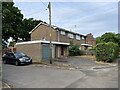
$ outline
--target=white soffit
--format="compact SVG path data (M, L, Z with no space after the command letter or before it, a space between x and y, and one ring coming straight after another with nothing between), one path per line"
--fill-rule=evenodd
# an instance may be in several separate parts
M21 42L15 44L17 45L30 44L41 43L45 43L49 44L50 42L51 41L47 41L37 40L38 41L33 41ZM53 44L66 45L70 45L70 43L60 42L56 42L52 41L51 43Z
M83 46L93 46L90 44L80 44Z

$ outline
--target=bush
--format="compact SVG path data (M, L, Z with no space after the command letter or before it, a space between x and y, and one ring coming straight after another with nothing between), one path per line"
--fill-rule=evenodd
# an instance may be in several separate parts
M73 45L69 47L69 56L76 56L80 55L79 45Z
M119 52L118 45L112 42L107 42L109 43L101 43L97 44L95 48L96 56L96 60L98 61L111 62L119 55Z

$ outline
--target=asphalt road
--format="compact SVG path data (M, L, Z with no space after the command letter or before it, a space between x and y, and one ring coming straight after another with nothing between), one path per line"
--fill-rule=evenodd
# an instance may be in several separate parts
M11 65L5 64L7 65L3 65L3 80L4 80L10 84L15 88L118 88L118 67L116 66L111 66L103 68L94 67L93 69L90 68L86 69L86 68L70 70L64 69L59 69L51 67L42 67L38 65L37 66L33 64L34 65L17 66ZM91 67L93 66L91 63ZM83 66L85 65L80 65Z
M79 71L73 71L65 70L50 68L36 66L32 65L22 66L4 65L3 66L3 79L9 83L10 84L14 86L12 87L19 88L47 88L63 88L71 84L71 82L74 82L79 79L85 76L85 74Z

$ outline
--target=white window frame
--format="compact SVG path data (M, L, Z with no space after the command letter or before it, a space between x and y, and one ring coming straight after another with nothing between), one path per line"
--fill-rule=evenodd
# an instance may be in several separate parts
M83 41L84 39L83 35L82 37L81 37Z
M62 35L66 35L65 31L60 31L61 36Z
M70 38L74 38L74 35L72 33L68 33L68 37Z
M79 40L81 40L80 35L76 35L76 39Z

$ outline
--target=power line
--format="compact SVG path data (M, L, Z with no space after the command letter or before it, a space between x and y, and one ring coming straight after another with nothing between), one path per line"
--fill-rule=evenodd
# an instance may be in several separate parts
M40 0L42 3L46 8L45 10L49 9L48 8L48 6L43 2L41 1L43 0ZM40 11L36 11L38 12L34 12L28 15L25 16L27 16L34 15L32 14L40 13Z
M40 0L44 6L48 8L48 6L43 2L41 1L43 0Z
M34 14L42 12L40 9L39 11L37 11L27 15L25 16L30 16Z

